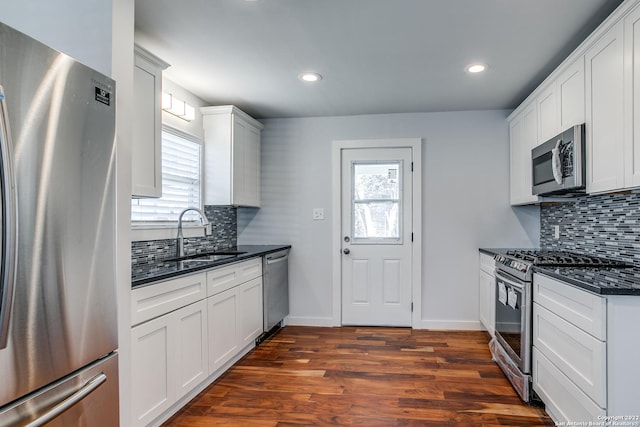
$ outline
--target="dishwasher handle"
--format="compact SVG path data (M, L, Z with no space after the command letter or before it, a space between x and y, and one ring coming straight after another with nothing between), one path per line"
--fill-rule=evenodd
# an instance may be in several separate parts
M289 254L285 252L285 253L279 256L272 256L274 257L267 255L266 257L266 261L268 265L270 265L282 262L287 260Z

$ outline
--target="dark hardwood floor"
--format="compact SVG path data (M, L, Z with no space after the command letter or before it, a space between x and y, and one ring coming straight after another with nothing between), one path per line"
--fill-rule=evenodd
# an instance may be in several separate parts
M552 421L542 409L523 404L492 359L488 347L489 334L477 331L461 332L413 330L406 328L348 327L336 328L300 327L288 326L249 353L164 425L178 427L227 426L425 426L465 425L474 426L554 426Z

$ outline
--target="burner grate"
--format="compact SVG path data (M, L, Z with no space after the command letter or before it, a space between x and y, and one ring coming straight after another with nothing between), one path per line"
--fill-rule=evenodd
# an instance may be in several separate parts
M519 250L517 251L508 251L507 255L515 259L538 266L596 267L627 267L628 265L621 261L581 254L569 252L555 251L549 251Z

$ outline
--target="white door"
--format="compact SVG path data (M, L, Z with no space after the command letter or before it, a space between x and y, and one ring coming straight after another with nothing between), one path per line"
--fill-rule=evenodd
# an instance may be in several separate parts
M372 148L368 149L342 149L342 189L342 325L411 326L412 296L412 152L411 148Z

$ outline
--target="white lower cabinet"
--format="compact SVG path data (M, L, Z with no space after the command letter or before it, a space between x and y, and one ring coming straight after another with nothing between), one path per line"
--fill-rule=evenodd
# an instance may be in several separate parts
M536 273L533 280L533 360L532 370L533 388L545 404L547 411L556 423L599 422L599 416L622 416L636 415L640 408L636 391L640 378L640 366L637 362L637 355L640 351L640 330L637 326L637 320L640 316L640 298L635 295L598 295L545 275Z
M131 371L132 397L132 426L146 425L160 415L195 386L206 378L207 324L207 312L205 300L202 300L132 328L131 339L132 367Z
M262 312L262 277L260 276L242 284L209 297L207 301L209 314L209 374L213 374L241 351L253 343L262 332L263 319Z
M606 408L606 343L597 339L534 302L533 313L533 344L536 349L541 352L569 379L597 404L602 408Z
M562 422L595 421L600 416L606 415L606 411L594 402L559 369L534 346L532 355L533 381L534 389L545 404L545 410L558 423Z
M208 338L207 321L208 315L206 302L202 300L174 313L177 333L176 342L176 382L175 386L176 394L176 400L185 395L208 376L208 363L207 356Z
M479 289L479 320L493 338L495 331L495 278L494 274L495 268L495 262L492 256L480 252Z
M192 275L184 276L139 288L133 290L131 342L131 425L135 427L161 424L198 392L220 375L232 363L253 347L256 339L263 331L262 278L262 259L259 257Z
M533 284L533 332L532 375L533 389L542 399L550 416L558 423L598 421L598 416L606 415L607 411L606 298L585 291L541 274L535 274Z
M243 284L239 286L238 292L239 304L242 310L239 314L239 335L240 347L244 347L255 342L255 339L263 333L263 284L262 277L259 277Z
M238 348L238 296L236 289L234 288L208 298L207 302L210 315L209 320L209 332L210 336L209 347L209 373L212 374L234 356Z

